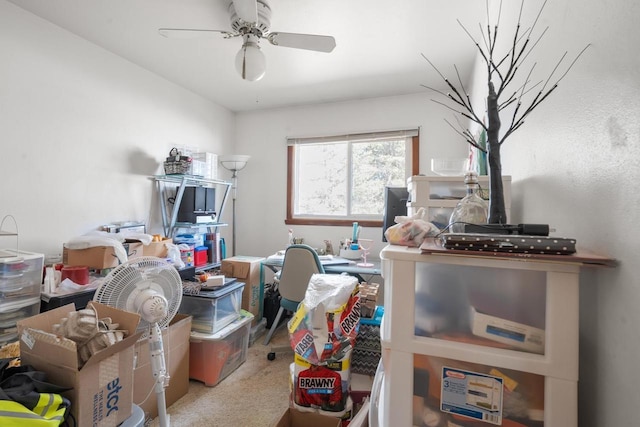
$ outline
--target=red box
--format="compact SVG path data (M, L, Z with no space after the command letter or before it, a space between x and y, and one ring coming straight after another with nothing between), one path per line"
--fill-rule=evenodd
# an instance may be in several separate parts
M194 266L199 266L207 264L208 260L208 255L207 250L209 249L205 246L195 247Z

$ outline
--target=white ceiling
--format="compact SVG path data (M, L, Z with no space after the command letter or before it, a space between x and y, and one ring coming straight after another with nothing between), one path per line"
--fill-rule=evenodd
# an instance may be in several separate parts
M478 25L486 15L485 2L474 0L270 0L272 31L330 35L335 37L337 46L331 54L274 46L262 39L261 46L267 61L267 73L261 81L244 82L234 68L234 58L241 45L241 39L207 38L195 39L165 38L159 35L157 29L163 27L217 29L230 30L227 8L230 0L8 0L20 7L218 104L236 112L276 107L406 94L426 91L421 85L442 85L442 80L420 55L424 54L450 76L455 64L459 69L463 79L467 78L475 53L475 46L455 20L459 19L470 31L478 32Z

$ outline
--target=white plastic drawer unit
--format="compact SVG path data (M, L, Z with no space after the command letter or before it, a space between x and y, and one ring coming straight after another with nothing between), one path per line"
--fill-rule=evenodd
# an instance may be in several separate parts
M407 178L407 187L411 202L424 205L428 202L444 201L449 200L455 203L466 195L466 187L463 176L424 176L418 175ZM510 205L511 195L511 176L502 176L505 205ZM483 175L478 177L482 197L488 200L489 190L489 176Z
M463 176L424 176L418 175L407 178L407 187L409 194L409 200L407 204L407 214L410 216L414 214L421 208L426 209L427 220L442 229L448 225L450 216L457 204L466 194L466 187ZM503 176L503 192L507 219L511 217L510 211L511 205L511 176ZM478 177L482 198L489 200L489 177L485 175Z
M579 273L582 265L611 266L611 259L587 256L547 257L534 255L521 257L483 253L457 254L436 247L412 248L389 245L381 251L385 314L381 326L382 359L385 375L381 383L379 412L384 426L438 425L461 426L522 425L528 427L577 427L579 361Z
M18 300L39 295L41 289L44 259L44 255L40 254L12 249L2 249L0 252L0 301Z

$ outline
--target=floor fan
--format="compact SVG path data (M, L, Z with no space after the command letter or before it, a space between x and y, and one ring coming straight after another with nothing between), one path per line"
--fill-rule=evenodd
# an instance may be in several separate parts
M176 269L164 260L154 257L143 257L130 260L114 268L106 277L103 283L95 292L94 301L119 309L139 314L142 318L136 332L145 331L149 343L152 371L155 382L154 390L156 394L157 400L159 423L161 427L169 426L169 417L166 410L165 389L168 385L169 381L165 363L161 329L167 326L177 312L182 298L182 281Z

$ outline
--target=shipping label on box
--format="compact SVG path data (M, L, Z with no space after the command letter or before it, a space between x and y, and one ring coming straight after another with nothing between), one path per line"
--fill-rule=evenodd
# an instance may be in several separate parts
M142 334L135 332L140 319L139 315L120 310L94 302L89 302L97 310L98 318L110 317L114 323L119 323L120 329L129 331L129 335L124 339L95 354L82 366L79 361L76 343L53 333L52 325L58 324L76 309L73 303L18 321L21 361L22 365L30 365L46 374L48 382L72 389L62 394L71 401L71 412L78 426L117 426L131 416L133 391L133 346Z
M165 389L165 399L167 407L171 405L187 393L189 386L189 341L191 329L192 316L183 314L176 314L167 328L162 329L162 336L167 373L170 377L169 384ZM134 345L135 362L133 393L133 402L143 410L147 419L157 417L157 396L153 389L155 385L155 381L153 377L148 340L141 340Z
M223 259L221 265L221 273L228 277L233 277L245 283L242 299L241 308L252 313L254 317L253 325L259 322L262 318L264 290L261 285L260 274L260 267L264 257L237 256L229 258Z

